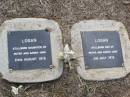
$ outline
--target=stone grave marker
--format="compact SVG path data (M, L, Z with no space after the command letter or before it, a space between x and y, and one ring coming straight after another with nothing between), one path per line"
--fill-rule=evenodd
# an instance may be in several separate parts
M120 78L126 76L130 71L130 43L127 32L123 24L122 23L110 20L90 20L86 21L82 21L73 25L71 32L72 43L72 49L75 51L77 60L78 60L78 65L77 69L78 73L83 79L90 80L107 80Z
M55 21L44 19L38 18L40 19L32 18L21 18L23 19L16 18L18 19L9 20L5 21L2 25L0 29L1 32L0 37L0 59L1 57L0 64L0 71L2 74L4 79L5 79L11 82L24 83L43 82L53 80L58 78L61 76L63 69L63 65L58 58L58 54L62 51L63 47L62 46L62 39L61 32L59 28L59 26Z

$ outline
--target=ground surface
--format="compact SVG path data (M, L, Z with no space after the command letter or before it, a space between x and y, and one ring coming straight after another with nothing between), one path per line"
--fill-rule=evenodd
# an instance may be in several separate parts
M88 19L86 20L93 19L111 19L120 21L124 23L128 31L130 37L130 0L0 0L0 24L7 19L28 17L43 18L53 19L58 22L62 31L63 35L63 43L69 43L69 45L71 41L70 36L70 30L73 24L81 20ZM70 70L66 64L64 70L62 77L59 79L51 82L32 84L23 84L23 88L20 90L20 94L18 95L13 95L11 92L11 85L15 86L19 86L19 84L12 84L0 79L0 97L130 97L130 75L122 79L110 81L101 82L97 82L87 81L81 80L74 69Z

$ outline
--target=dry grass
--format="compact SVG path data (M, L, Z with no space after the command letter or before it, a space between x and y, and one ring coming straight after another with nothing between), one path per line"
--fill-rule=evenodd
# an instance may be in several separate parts
M130 7L129 0L77 0L0 0L0 25L4 21L8 19L16 18L31 17L40 18L38 17L44 18L53 19L58 22L62 31L63 35L63 43L69 43L69 45L71 41L70 36L70 30L73 24L81 20L88 19L86 20L93 19L111 19L120 21L124 23L130 35ZM10 90L10 85L14 85L17 86L20 84L12 84L5 81L1 79L0 82L0 97L130 97L130 78L129 74L126 78L118 80L101 82L97 82L85 81L79 78L79 77L75 70L71 70L66 66L65 66L63 74L61 78L57 80L51 82L32 84L23 84L23 88L20 90L20 94L16 96L11 93Z

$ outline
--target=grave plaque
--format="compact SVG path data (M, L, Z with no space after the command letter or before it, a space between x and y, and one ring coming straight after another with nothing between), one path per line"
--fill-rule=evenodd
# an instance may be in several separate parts
M8 42L9 62L9 68L15 70L22 70L35 69L42 68L44 69L49 68L50 65L52 65L51 47L50 38L50 32L48 32L45 30L33 30L31 31L13 31L8 33Z
M3 79L7 80L10 82L23 83L27 83L44 82L54 80L60 77L63 71L63 64L61 60L59 60L59 56L58 58L59 53L63 51L62 36L58 23L53 20L50 20L42 18L16 18L11 20L7 20L1 25L0 30L0 72L2 75Z
M71 45L74 51L75 51L75 55L78 61L77 71L78 73L83 79L88 80L95 80L99 81L115 79L121 78L126 76L130 71L130 42L129 40L127 31L124 25L120 22L113 20L84 20L74 24L71 30Z
M82 42L83 47L84 61L86 67L89 68L93 69L98 68L106 68L121 67L123 63L123 59L121 45L120 40L119 33L115 31L113 32L107 31L101 32L103 31L99 32L98 31L96 32L81 32Z

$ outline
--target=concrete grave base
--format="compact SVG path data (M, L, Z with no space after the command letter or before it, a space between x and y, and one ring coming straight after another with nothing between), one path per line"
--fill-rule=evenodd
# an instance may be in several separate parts
M99 80L97 81L107 80L116 79L124 77L130 72L130 43L128 35L125 27L122 23L112 20L85 20L75 24L74 25L71 30L72 48L76 54L76 57L78 61L78 65L77 70L78 73L83 79L88 80ZM123 67L106 68L90 69L85 69L84 57L83 54L82 41L81 37L80 32L84 32L85 31L115 31L119 32L119 36L120 36L122 50L124 62Z
M63 64L58 59L58 54L63 50L62 43L62 37L61 32L59 26L55 21L51 20L44 19L40 18L18 18L16 19L8 20L3 23L0 28L0 71L2 74L4 79L8 80L9 82L26 83L43 82L53 80L58 78L61 76L63 69ZM17 31L34 30L46 30L44 29L49 29L51 34L50 35L51 42L52 54L52 64L54 66L50 69L43 69L25 70L9 70L8 63L9 65L8 56L8 52L7 37L7 33L10 31Z

